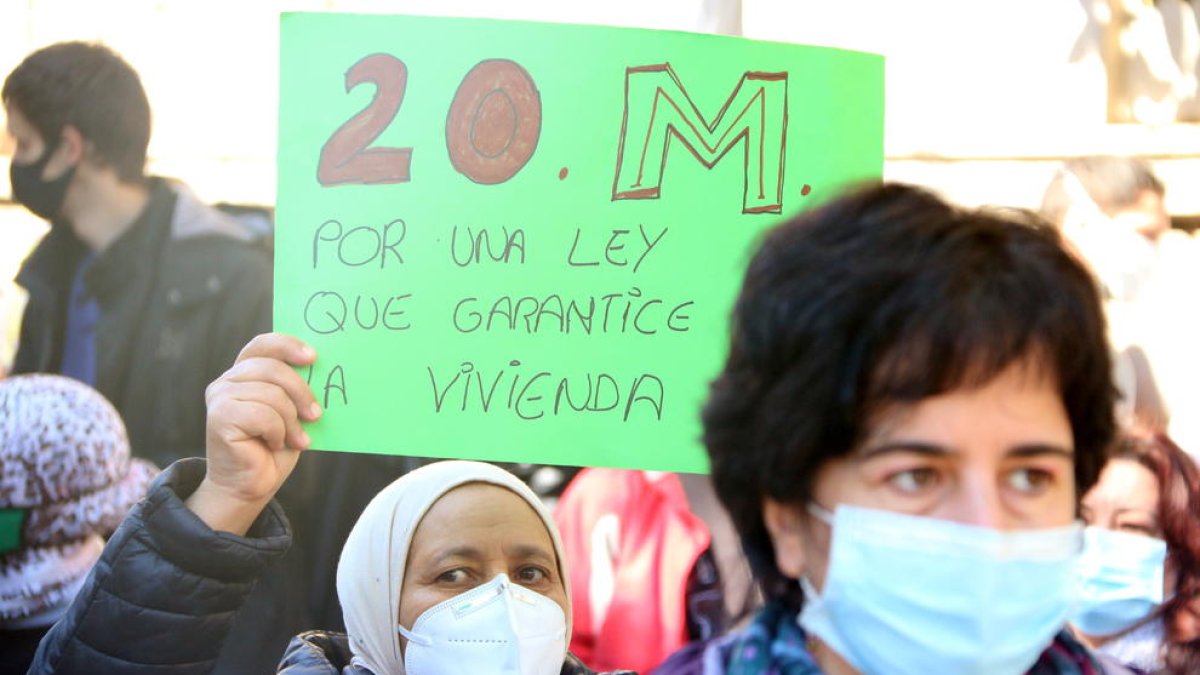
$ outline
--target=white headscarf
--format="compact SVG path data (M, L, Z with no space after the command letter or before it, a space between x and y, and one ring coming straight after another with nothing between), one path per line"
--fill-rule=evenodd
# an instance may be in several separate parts
M487 483L509 489L527 502L542 520L554 546L559 573L569 603L570 593L563 547L551 514L532 491L515 476L493 465L468 461L444 461L425 466L403 476L381 491L366 507L347 539L337 568L337 588L355 664L377 675L403 675L405 671L397 633L399 603L409 549L416 529L427 511L442 495L459 486L470 483ZM567 632L570 636L571 610L566 610Z

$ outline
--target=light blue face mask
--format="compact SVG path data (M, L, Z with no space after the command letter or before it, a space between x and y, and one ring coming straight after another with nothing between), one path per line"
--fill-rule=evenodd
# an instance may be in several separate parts
M1166 554L1166 542L1151 537L1089 526L1085 531L1085 545L1080 564L1082 583L1080 600L1070 619L1071 623L1086 635L1105 636L1121 633L1145 618L1164 601L1164 565Z
M1082 525L1010 532L841 504L834 516L814 505L809 511L832 526L832 542L823 592L819 593L806 578L801 580L806 602L798 620L804 630L817 637L865 675L1019 675L1030 668L1064 625L1077 591L1076 567L1082 546Z

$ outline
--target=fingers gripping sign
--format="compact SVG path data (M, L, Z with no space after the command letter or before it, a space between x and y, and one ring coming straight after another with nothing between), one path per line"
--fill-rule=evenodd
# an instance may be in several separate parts
M209 386L206 392L207 416L206 452L208 463L206 478L187 500L187 506L213 529L244 534L293 470L301 452L309 446L310 440L301 423L318 420L322 412L307 384L294 367L310 365L316 358L316 351L296 338L281 334L264 334L256 337L242 350L233 366Z

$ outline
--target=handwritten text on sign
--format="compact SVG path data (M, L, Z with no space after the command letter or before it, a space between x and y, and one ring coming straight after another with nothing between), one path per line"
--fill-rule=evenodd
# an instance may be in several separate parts
M865 54L709 36L609 28L387 16L288 14L282 17L279 175L275 325L316 345L321 358L305 373L327 412L310 430L316 447L333 450L691 471L705 471L697 413L727 345L726 321L748 253L761 231L846 184L878 177L882 163L882 59Z

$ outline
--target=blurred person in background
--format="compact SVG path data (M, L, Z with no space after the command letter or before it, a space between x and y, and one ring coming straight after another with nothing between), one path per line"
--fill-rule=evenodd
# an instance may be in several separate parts
M1146 160L1126 157L1096 156L1067 160L1044 193L1041 211L1043 216L1058 227L1096 273L1108 298L1130 302L1138 299L1154 276L1159 241L1170 230L1170 218L1164 205L1165 188Z
M1078 500L1097 480L1116 430L1111 363L1099 295L1089 272L1062 248L1058 234L1039 220L1016 214L958 209L917 188L886 184L864 188L784 223L765 237L751 261L734 308L729 355L701 416L715 490L732 517L767 603L748 628L707 643L692 644L666 661L655 673L718 675L907 675L986 673L990 675L1094 675L1132 672L1104 655L1094 654L1067 629L1083 542Z
M1186 233L1172 229L1165 205L1165 188L1146 159L1094 155L1066 161L1045 190L1041 213L1061 230L1073 251L1088 265L1102 286L1112 348L1116 354L1116 378L1122 394L1119 415L1123 424L1141 429L1165 431L1193 452L1200 442L1200 361L1194 357L1194 346L1200 337L1200 318L1193 310L1192 290L1200 281L1200 249Z
M0 92L14 149L10 170L13 199L50 223L51 229L22 265L16 281L29 292L12 371L60 373L95 387L115 405L125 421L134 454L164 465L177 458L199 453L204 447L204 387L228 367L246 340L270 327L272 270L269 254L238 221L200 202L182 185L144 174L151 126L150 106L138 75L119 55L99 44L65 41L31 53L9 74Z
M1200 674L1200 475L1195 462L1165 435L1130 435L1122 438L1095 486L1084 496L1081 513L1088 526L1083 569L1083 597L1071 616L1072 624L1085 642L1102 652L1150 673Z
M227 368L249 338L270 328L273 267L269 249L251 227L203 203L183 185L144 173L151 130L151 110L140 77L124 59L102 44L63 41L32 52L8 75L0 92L14 144L10 172L13 199L50 223L50 230L22 264L16 281L28 291L12 371L61 373L93 386L111 401L125 421L133 454L164 466L177 458L199 454L204 449L204 388ZM307 588L309 558L296 554L282 561L243 611L242 641L230 641L222 670L251 673L274 664L275 655L263 653L284 645L296 629L309 624ZM314 502L305 481L295 481L294 505Z
M599 670L622 667L646 674L689 641L713 639L752 614L759 604L748 566L727 514L721 509L707 477L665 472L589 467L580 471L566 488L553 513L562 536L571 582L573 621L571 651L588 665Z
M0 673L25 673L42 636L66 610L103 550L104 538L113 532L128 510L143 496L157 470L146 461L131 459L125 429L116 411L99 393L72 379L53 375L19 375L0 381Z

